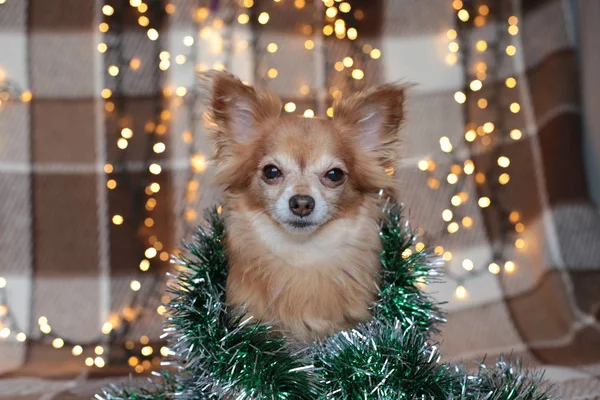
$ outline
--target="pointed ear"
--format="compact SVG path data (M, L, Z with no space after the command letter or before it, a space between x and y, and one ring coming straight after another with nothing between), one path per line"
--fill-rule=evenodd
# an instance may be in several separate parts
M218 143L226 141L241 144L247 143L257 135L262 125L274 121L280 116L281 102L275 95L257 91L253 88L246 85L237 78L230 74L218 71L210 71L200 75L200 82L202 87L208 90L209 94L208 114L210 119L216 126L215 139Z
M340 101L334 108L333 122L352 135L356 143L367 151L372 151L376 153L384 168L391 167L397 160L399 156L400 140L400 135L399 131L404 120L404 105L406 85L386 84L353 95L347 99Z

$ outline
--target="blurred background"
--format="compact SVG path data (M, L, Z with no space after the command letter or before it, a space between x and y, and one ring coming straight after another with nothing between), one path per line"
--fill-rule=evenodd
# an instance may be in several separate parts
M374 84L398 80L416 83L406 103L405 156L392 172L403 178L402 198L412 225L421 235L413 251L430 248L446 259L446 283L426 289L445 304L448 320L437 339L448 360L469 362L511 353L529 367L547 368L547 378L560 383L560 392L568 399L600 398L600 152L600 2L593 0L181 0L0 0L0 399L88 399L102 384L145 375L157 368L165 349L160 338L168 257L202 220L203 209L219 202L219 190L210 187L209 147L195 74L206 69L227 69L247 82L273 90L282 97L285 113L330 118L332 101Z

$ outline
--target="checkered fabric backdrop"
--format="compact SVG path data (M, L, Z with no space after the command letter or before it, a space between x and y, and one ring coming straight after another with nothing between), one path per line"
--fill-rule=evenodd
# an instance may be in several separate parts
M405 156L396 169L403 182L402 193L412 224L429 234L426 246L444 246L448 282L428 289L445 305L448 320L438 338L446 358L470 362L512 352L529 366L547 368L547 378L560 383L560 392L568 399L600 399L600 217L588 200L581 158L581 129L579 87L573 23L568 0L493 0L473 2L518 17L519 34L505 37L517 50L512 58L503 52L488 61L489 75L480 94L496 104L520 103L520 112L490 115L475 104L480 96L469 96L463 105L455 101L455 91L464 91L476 52L466 52L480 40L492 40L499 25L492 21L480 28L462 28L451 0L350 1L360 30L356 41L323 37L324 8L321 2L305 1L131 0L0 0L0 85L5 97L0 96L0 275L6 279L5 298L17 329L27 334L28 340L20 343L14 333L0 341L0 398L38 399L41 393L54 393L57 398L85 398L101 384L99 369L86 369L81 358L71 356L71 345L57 350L41 339L39 316L46 317L53 333L70 344L105 343L109 336L101 333L106 321L134 320L122 341L148 336L152 344L159 339L162 317L157 314L168 256L200 220L203 208L218 201L219 191L209 185L211 170L195 79L196 70L224 66L250 83L265 86L279 94L284 103L294 102L296 115L310 109L323 116L337 87L344 92L383 82L401 80L418 84L409 92L405 129ZM454 214L472 217L472 226L450 235L442 216L457 188L418 169L419 161L432 160L440 172L471 156L477 167L500 154L510 157L510 183L496 189L493 199L516 211L525 231L506 234L491 207L479 208L476 200L484 194L474 175L465 177L462 190L469 197ZM500 117L506 130L521 129L522 139L496 140L486 146L464 146L466 125ZM463 259L472 260L476 270L483 270L500 247L503 258L513 260L517 268L512 273L481 273L464 280ZM336 63L349 54L355 54L364 79L348 79L349 69L337 72ZM453 28L458 32L458 61L448 52ZM458 155L450 156L440 149L440 137L448 137ZM517 87L508 90L503 83L508 76L517 78ZM263 11L271 15L267 24L259 23ZM112 369L111 374L127 375L129 369ZM267 50L269 42L278 44L275 53ZM523 248L514 248L517 238L523 240ZM103 16L105 3L114 11ZM457 284L467 291L457 297ZM380 48L381 57L368 51ZM239 14L249 14L249 24ZM132 279L140 285L132 291Z

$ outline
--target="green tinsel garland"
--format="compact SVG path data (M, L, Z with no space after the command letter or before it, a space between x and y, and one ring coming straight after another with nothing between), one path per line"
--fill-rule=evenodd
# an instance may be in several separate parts
M383 283L372 321L356 328L338 333L320 343L315 343L303 349L291 348L284 337L274 333L269 325L231 317L224 306L227 260L224 247L225 230L223 220L215 210L207 213L207 228L198 228L191 243L184 243L189 255L178 257L183 271L173 278L169 290L173 297L169 304L165 332L174 359L162 364L175 366L177 375L161 374L154 389L132 390L106 389L98 399L122 400L261 399L441 399L532 400L553 399L539 376L501 359L492 368L481 364L477 374L467 374L458 366L439 362L440 357L436 345L429 342L436 323L444 320L435 302L418 288L417 283L428 283L441 277L439 257L423 251L403 257L403 252L413 244L415 237L402 217L400 206L388 208L381 230L383 249L381 255Z

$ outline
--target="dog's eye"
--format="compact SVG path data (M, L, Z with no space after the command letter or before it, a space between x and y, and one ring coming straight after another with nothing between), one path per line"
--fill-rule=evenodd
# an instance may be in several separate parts
M333 182L338 182L342 180L344 176L344 172L340 169L338 168L334 168L332 169L326 173L325 177L329 180Z
M263 168L263 175L266 180L273 180L281 176L282 176L282 172L275 166L271 164L269 164Z

